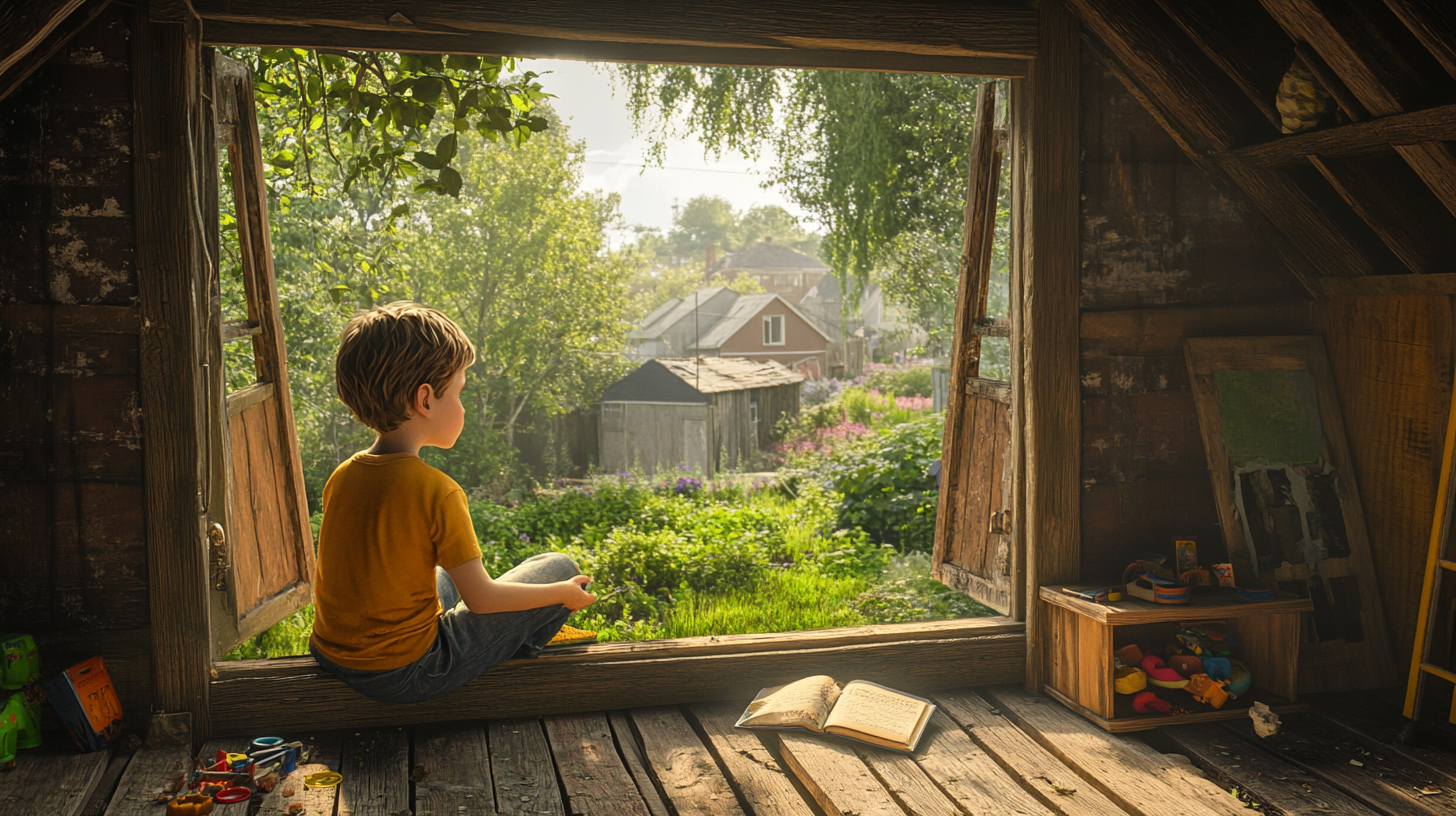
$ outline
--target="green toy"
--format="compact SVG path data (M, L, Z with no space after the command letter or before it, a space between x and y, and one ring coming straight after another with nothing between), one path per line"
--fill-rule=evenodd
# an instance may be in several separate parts
M0 635L0 689L15 690L38 683L41 673L40 663L37 646L30 635Z
M42 743L39 726L41 705L45 698L40 685L40 664L37 646L30 635L2 635L0 639L0 688L16 692L9 695L4 708L0 710L0 762L9 763L14 761L16 749L39 747Z
M20 720L25 714L25 707L19 695L11 695L3 709L0 709L0 763L8 768L14 765L18 748L18 742L21 730Z

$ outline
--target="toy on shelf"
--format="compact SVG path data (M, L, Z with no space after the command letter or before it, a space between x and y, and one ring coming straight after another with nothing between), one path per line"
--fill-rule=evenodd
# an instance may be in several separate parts
M120 703L101 657L93 657L45 681L43 685L47 697L76 742L85 751L103 750L121 732L124 723Z

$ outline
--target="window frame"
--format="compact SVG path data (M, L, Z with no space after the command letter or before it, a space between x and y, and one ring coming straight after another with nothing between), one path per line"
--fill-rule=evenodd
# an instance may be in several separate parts
M785 316L781 314L763 315L763 346L786 346ZM771 339L774 333L773 329L776 325L778 340Z

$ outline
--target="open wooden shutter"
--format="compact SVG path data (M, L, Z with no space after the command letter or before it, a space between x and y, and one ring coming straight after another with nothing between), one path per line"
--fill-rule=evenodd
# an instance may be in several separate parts
M222 315L218 242L214 241L213 297L210 323L211 377L223 423L219 421L214 448L219 455L212 469L214 485L225 484L210 500L212 562L211 607L215 656L267 628L310 601L314 551L286 368L286 355L268 222L264 169L250 74L244 64L217 54L212 55L213 119L218 150L226 149L230 171L220 182L231 189L245 293L246 315ZM223 344L251 343L254 366L253 383L226 394Z
M1019 582L1013 507L1014 469L1011 420L1012 389L1010 383L980 377L982 336L1010 336L1010 321L986 319L996 212L1003 154L995 123L997 110L995 85L987 82L979 87L971 162L952 351L950 387L947 402L933 566L933 577L1006 615L1020 615L1024 593Z

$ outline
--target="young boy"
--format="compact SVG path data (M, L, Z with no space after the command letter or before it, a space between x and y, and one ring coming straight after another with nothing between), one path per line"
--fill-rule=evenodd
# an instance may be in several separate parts
M336 360L337 393L358 419L377 433L375 445L340 464L325 485L314 589L315 620L309 649L323 669L368 697L387 702L417 702L446 694L509 657L535 657L571 614L596 600L572 559L560 553L538 554L493 580L485 571L464 493L457 483L418 458L421 446L452 447L463 429L465 412L460 398L467 368L475 361L475 350L460 328L436 309L398 301L360 314L347 324Z

